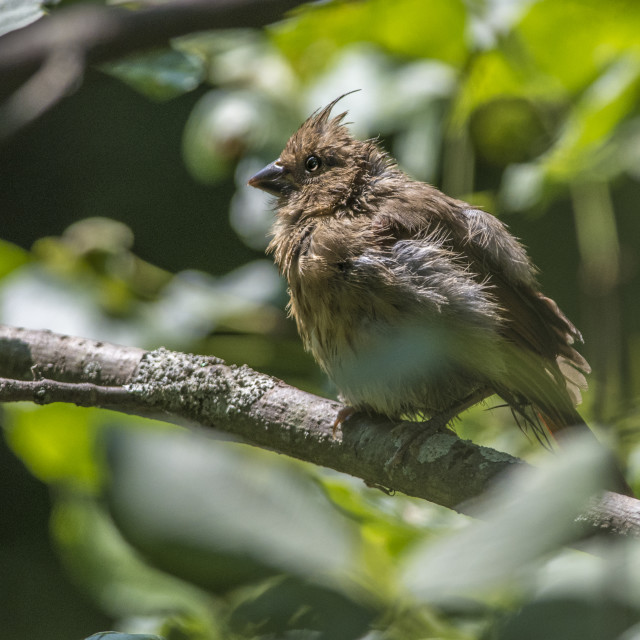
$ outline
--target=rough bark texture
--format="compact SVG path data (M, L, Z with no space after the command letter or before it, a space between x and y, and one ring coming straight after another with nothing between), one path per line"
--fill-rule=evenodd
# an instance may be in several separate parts
M428 423L393 423L381 417L354 414L333 433L333 425L341 405L297 389L247 367L227 366L219 358L171 352L163 348L149 351L39 331L0 326L0 401L30 400L42 404L59 400L89 406L99 406L172 420L176 418L230 433L246 442L359 477L371 484L399 491L463 512L473 512L473 499L482 494L500 474L522 462L509 455L459 439L451 430ZM594 503L581 519L594 528L623 535L640 535L640 501L608 492Z

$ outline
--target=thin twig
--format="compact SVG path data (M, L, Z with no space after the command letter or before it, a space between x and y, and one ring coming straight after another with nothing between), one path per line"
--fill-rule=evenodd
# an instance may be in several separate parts
M67 94L81 82L85 67L82 57L74 49L64 48L52 52L50 57L41 68L0 107L0 140L11 136L28 124L38 118Z
M0 378L0 402L7 402L28 401L40 405L50 404L56 402L66 402L85 407L116 407L120 409L140 407L140 400L123 387L106 387L88 383L68 383L50 380L41 380L29 381Z

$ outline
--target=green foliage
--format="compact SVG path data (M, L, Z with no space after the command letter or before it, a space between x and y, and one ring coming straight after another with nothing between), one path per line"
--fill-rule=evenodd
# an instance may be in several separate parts
M164 640L157 635L141 634L128 634L108 631L96 634L94 634L85 640Z
M104 70L130 85L150 98L158 100L167 100L198 87L205 77L204 61L196 56L173 49L169 51L163 51L146 54L102 66Z
M214 592L254 582L285 571L302 577L349 569L354 533L341 518L332 518L330 510L321 503L317 488L302 471L254 452L236 451L228 445L216 448L194 434L190 436L169 434L163 436L114 432L111 436L109 456L112 470L109 492L113 515L121 530L156 564ZM203 485L212 488L207 492L202 491Z
M433 0L427 3L416 0L402 0L392 3L381 0L373 0L365 3L329 3L323 7L305 7L296 15L297 19L279 24L274 30L274 41L301 75L316 74L322 70L338 56L343 48L351 44L365 42L376 45L389 54L412 58L433 58L461 67L469 50L465 35L467 18L463 3L458 0Z
M9 242L0 239L0 278L4 277L14 270L23 265L30 260L28 252Z
M104 419L104 414L96 410L82 410L64 405L55 404L40 408L28 405L19 407L9 406L5 410L12 426L7 431L7 439L14 450L29 467L32 473L47 483L63 483L83 488L88 491L97 491L101 483L100 478L101 474L94 458L95 450L94 436L97 423Z
M587 356L595 369L583 413L603 425L637 485L640 469L637 426L640 383L639 218L637 214L640 144L640 5L634 1L540 0L532 2L370 1L311 3L263 32L200 33L178 39L171 48L110 64L94 83L106 83L95 114L84 86L1 156L5 218L0 244L0 321L147 347L159 346L218 355L231 362L244 363L320 394L334 393L300 345L285 311L286 294L272 264L262 256L271 219L269 199L245 186L250 174L277 156L287 138L310 113L342 93L360 88L343 102L358 137L382 135L386 147L410 173L502 215L530 247L546 289L585 331ZM159 636L167 640L271 638L465 639L480 638L630 638L640 621L640 549L636 542L589 541L590 556L562 546L576 534L571 521L600 481L601 460L586 446L511 480L478 508L482 524L401 495L387 496L351 478L229 442L140 419L62 405L39 408L17 404L2 413L8 443L33 474L52 488L52 540L71 581L123 631L93 635L116 640ZM475 406L455 426L461 436L532 458L546 456L518 432L508 411ZM42 14L40 2L0 5L0 32L15 29ZM181 143L167 137L167 120L135 120L148 104L139 94L152 98L157 112L179 121ZM96 142L102 120L110 116L123 127L126 143L107 132ZM148 143L148 154L133 169L126 156ZM145 170L165 166L167 179L151 179ZM133 88L108 101L120 81ZM8 611L21 594L2 594ZM8 233L16 216L23 235ZM198 211L197 190L202 189L206 206ZM169 217L160 217L165 198Z

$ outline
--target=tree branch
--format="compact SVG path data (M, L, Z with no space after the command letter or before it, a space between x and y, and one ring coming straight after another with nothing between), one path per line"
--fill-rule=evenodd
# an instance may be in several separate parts
M504 453L459 439L452 431L430 423L393 423L381 416L352 415L333 436L333 424L341 405L300 390L244 366L227 366L219 358L171 352L163 348L151 351L39 331L0 326L0 401L30 400L37 403L70 402L86 406L99 406L173 421L178 418L233 434L246 442L359 477L369 484L387 487L469 514L475 500L498 476L521 461ZM608 492L585 513L583 519L595 529L640 537L640 501Z

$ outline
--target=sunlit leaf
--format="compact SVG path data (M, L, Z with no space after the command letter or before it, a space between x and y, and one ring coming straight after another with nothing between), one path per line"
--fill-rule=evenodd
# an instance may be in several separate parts
M89 637L85 640L163 640L165 639L157 635L141 634L131 634L112 631L108 631L104 632L100 632Z
M630 49L640 50L640 5L634 0L615 0L604 4L595 0L543 0L533 3L516 27L516 33L524 52L538 72L557 79L568 91L577 91L589 84L624 52Z
M580 173L605 167L616 148L607 145L616 127L627 117L638 110L638 99L640 95L640 55L620 59L592 84L575 105L557 142L547 155L543 159L543 165L550 178L554 180L568 180ZM600 180L603 176L602 171L597 171Z
M94 458L96 416L99 410L81 409L74 406L57 403L42 407L28 406L10 406L5 409L9 416L9 427L7 437L10 445L35 475L45 482L68 482L90 489L96 489L101 482L101 475Z
M551 103L565 100L567 94L555 79L537 73L530 66L516 56L510 56L508 50L494 49L480 53L471 60L467 74L463 77L459 93L454 106L453 119L455 123L463 123L476 109L499 99L512 98L525 98L534 100L539 104Z
M466 12L463 3L458 0L401 0L391 3L381 0L361 3L339 2L312 5L303 9L293 18L278 25L273 32L274 41L297 69L303 73L316 72L326 67L342 46L365 41L377 45L387 52L398 56L434 58L460 67L467 53L466 28Z
M30 260L30 257L28 252L14 244L0 239L0 278L1 278Z
M541 153L552 140L546 125L544 116L538 110L532 101L519 98L501 98L481 106L471 115L470 132L474 145L480 154L495 165L506 166L512 163L520 163L533 159Z

